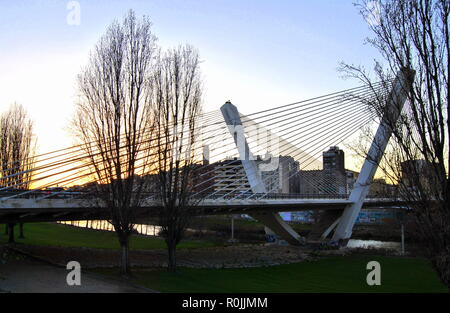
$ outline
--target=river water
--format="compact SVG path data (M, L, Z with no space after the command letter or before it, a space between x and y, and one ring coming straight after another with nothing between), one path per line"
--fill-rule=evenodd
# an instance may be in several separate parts
M97 220L93 221L63 221L57 223L64 224L79 227L92 229L101 230L114 231L113 225L103 220ZM157 236L161 229L161 227L159 226L141 224L137 224L133 227L139 234L151 236Z
M379 249L401 250L401 243L399 242L378 241L374 240L366 240L350 239L347 245L347 247L352 248Z
M399 242L378 241L374 240L366 240L350 239L346 247L353 248L378 249L382 249L401 250L401 243ZM70 225L78 227L100 230L114 231L114 227L106 221L100 220L102 221L71 221L57 222L63 224ZM159 226L141 224L137 224L133 226L137 233L144 235L151 236L158 236L161 227Z

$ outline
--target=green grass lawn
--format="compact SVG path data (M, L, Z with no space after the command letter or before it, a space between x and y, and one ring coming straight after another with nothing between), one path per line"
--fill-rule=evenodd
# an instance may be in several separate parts
M134 269L135 282L149 288L165 292L324 292L449 292L448 288L442 284L426 259L376 256L346 256L324 258L316 261L262 268L240 269L191 269L183 268L177 273L169 273L162 269ZM83 247L110 249L119 249L116 233L92 230L51 223L31 223L25 225L25 239L15 239L19 243L46 246ZM165 249L165 244L162 239L142 236L132 236L131 243L131 249ZM373 260L380 262L382 286L367 286L366 281L366 264ZM194 240L190 240L180 243L179 248L192 248L214 246L214 242ZM108 275L117 275L117 269L100 269L96 271ZM2 226L0 230L0 244L8 242Z
M100 231L63 225L52 223L30 223L24 225L24 229L25 239L21 239L17 238L18 234L18 229L15 230L16 238L16 242L30 245L49 246L80 247L84 247L106 249L119 249L119 244L116 236L114 232ZM163 239L136 235L132 235L130 243L131 249L138 250L165 249L166 245ZM196 240L187 240L180 243L178 247L181 249L189 248L207 247L217 245L213 242ZM4 233L4 224L0 229L0 244L6 243L8 238Z
M180 269L178 273L169 273L164 270L140 269L135 269L133 273L135 277L134 282L149 288L163 292L191 292L220 293L224 292L237 293L249 292L274 293L325 292L449 292L449 289L442 284L428 262L424 259L374 256L347 256L325 258L316 261L262 268L238 269ZM367 263L373 259L381 263L381 286L368 286L366 282L366 276L369 271L366 268ZM117 275L117 269L100 269L96 272L108 275Z

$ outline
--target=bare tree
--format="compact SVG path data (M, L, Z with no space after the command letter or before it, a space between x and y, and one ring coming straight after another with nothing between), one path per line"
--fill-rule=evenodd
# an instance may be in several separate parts
M388 121L393 133L392 139L380 167L387 178L399 186L399 195L410 204L413 210L417 233L442 281L449 287L450 283L450 185L448 173L450 166L449 150L450 138L450 110L448 103L450 93L449 74L450 65L449 60L449 18L450 6L448 0L403 0L391 1L385 0L375 1L361 0L357 5L363 17L375 17L369 25L375 36L367 41L381 53L385 63L375 62L375 75L370 75L363 67L343 64L341 70L347 75L358 79L370 85L378 95L377 99L368 103L369 107L375 111L380 119L386 110L385 104L387 91L391 88L389 81L399 70L412 69L417 73L412 88L408 88L408 101L398 121ZM381 81L382 91L376 91L376 81ZM373 11L375 2L377 9Z
M112 23L100 40L91 54L88 65L79 76L78 84L80 93L80 100L77 104L77 109L73 124L74 133L84 145L90 167L97 184L97 192L100 200L110 211L110 222L114 228L121 246L121 271L124 276L130 275L129 254L129 241L134 225L135 211L142 204L144 191L146 190L146 180L141 178L148 173L151 153L149 144L152 134L151 86L149 81L153 68L157 49L156 38L151 29L151 23L146 16L139 20L131 10L121 22Z
M162 208L159 215L160 224L162 228L162 234L165 238L169 253L168 271L176 271L176 246L181 241L184 232L193 213L192 209L197 200L193 198L193 170L195 166L198 149L197 142L198 117L201 111L202 86L201 82L198 53L189 45L169 50L160 57L152 80L154 89L153 98L154 115L157 135L157 162L159 187L157 191L160 199Z
M0 151L1 173L1 188L8 187L13 190L25 190L29 189L30 185L34 160L36 143L33 131L33 122L28 116L26 110L20 104L13 104L7 112L3 113L0 117ZM9 242L14 242L14 225L9 223ZM20 236L23 237L23 225L21 222L20 227Z

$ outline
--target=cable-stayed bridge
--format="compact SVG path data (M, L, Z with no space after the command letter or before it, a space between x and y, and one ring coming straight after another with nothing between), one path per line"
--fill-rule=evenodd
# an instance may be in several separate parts
M408 69L399 72L395 80L380 82L371 86L362 86L295 103L244 115L230 102L225 103L220 110L200 115L195 131L193 177L191 183L192 199L199 199L192 208L198 215L246 213L260 221L272 231L294 245L302 240L289 225L283 221L277 212L309 210L327 210L322 222L322 238L332 235L333 240L346 240L350 238L353 226L362 207L403 207L407 205L394 198L367 198L372 181L391 134L388 121L396 120L402 110L413 75ZM0 192L0 223L93 219L109 219L108 210L89 188L96 184L104 184L107 177L95 177L94 171L96 156L95 143L87 143L39 155L31 160L21 160L21 164L3 164ZM386 103L386 108L366 159L356 180L338 164L342 160L337 149L324 153L326 149L343 143L375 120L377 115L370 104L374 101ZM144 198L135 213L136 220L156 213L161 204L154 190L158 188L157 173L159 164L150 158L146 157L138 158L136 175L154 182L144 193ZM13 170L29 161L32 175L29 181L19 179L24 173ZM140 144L143 149L153 149L155 144L152 136L144 137ZM32 188L23 189L26 184ZM123 146L127 144L123 137Z

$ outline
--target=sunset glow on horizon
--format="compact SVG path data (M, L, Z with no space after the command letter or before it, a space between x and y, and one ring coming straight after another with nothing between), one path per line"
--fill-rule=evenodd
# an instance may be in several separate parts
M17 102L24 106L35 123L35 131L38 141L38 154L72 146L75 141L69 129L69 124L77 98L76 77L87 63L89 54L110 23L117 19L121 19L129 9L135 10L137 16L148 15L153 23L153 29L162 48L172 47L179 43L190 43L200 51L205 90L204 108L206 112L218 109L225 101L230 100L245 114L356 86L358 82L341 79L336 69L340 61L355 60L369 66L376 54L367 53L370 49L363 45L364 38L369 35L369 30L353 6L351 1L286 1L276 4L272 1L215 1L214 5L208 1L138 1L78 1L80 12L79 26L68 23L74 8L69 1L22 1L2 3L0 33L0 66L2 70L0 74L0 111L6 110L11 103ZM353 163L348 150L347 163Z

